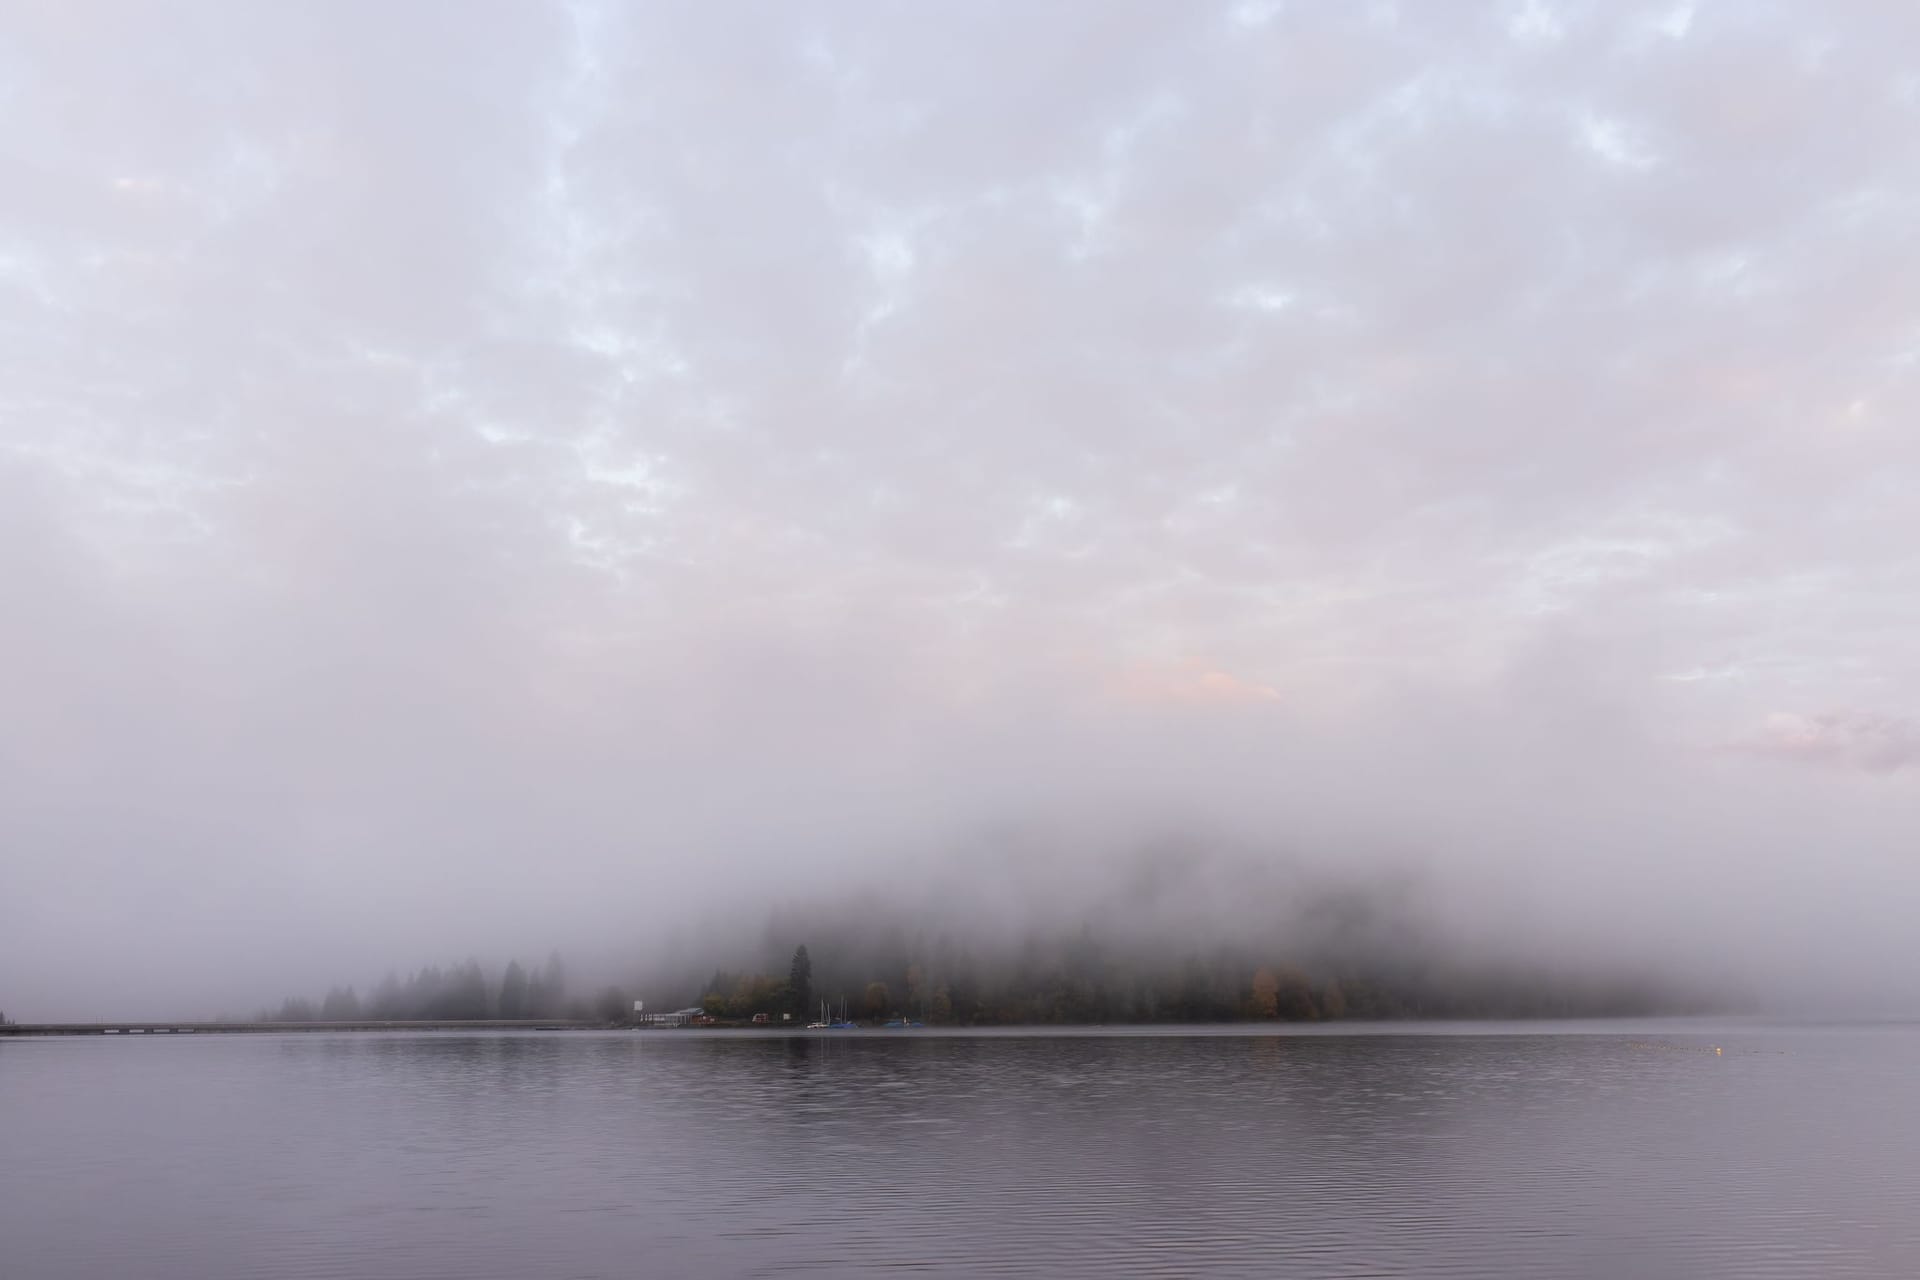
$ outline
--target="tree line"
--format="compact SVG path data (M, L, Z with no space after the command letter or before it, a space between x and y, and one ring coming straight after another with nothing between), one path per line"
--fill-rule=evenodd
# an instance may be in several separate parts
M1162 956L1104 945L1085 932L1061 943L1029 942L1014 956L977 957L963 946L825 964L818 982L808 947L798 947L786 973L717 970L702 986L697 1002L711 1016L728 1020L813 1021L823 1000L833 1016L875 1021L899 1018L959 1026L1440 1018L1590 1017L1701 1011L1701 1006L1640 977L1558 973L1421 958L1338 965L1234 946Z
M1566 972L1468 961L1414 948L1329 954L1243 944L1181 949L1104 941L1085 929L1064 937L1040 937L980 950L944 936L931 940L893 932L830 936L822 947L797 946L784 964L713 970L704 981L662 976L575 994L557 953L536 971L511 961L496 979L476 961L419 970L403 981L391 975L365 995L337 986L318 999L290 998L261 1020L295 1022L548 1019L623 1024L632 1021L631 992L643 992L654 1009L698 1006L717 1021L805 1026L823 1014L868 1022L902 1019L957 1026L1622 1016L1710 1011L1713 1003L1641 976Z
M327 1022L540 1020L619 1021L632 1009L626 989L611 985L592 995L570 993L563 963L556 952L542 967L531 971L512 959L496 980L474 959L450 967L428 966L402 979L391 973L363 996L351 985L333 987L321 998L289 997L278 1008L260 1012L259 1021L299 1023Z

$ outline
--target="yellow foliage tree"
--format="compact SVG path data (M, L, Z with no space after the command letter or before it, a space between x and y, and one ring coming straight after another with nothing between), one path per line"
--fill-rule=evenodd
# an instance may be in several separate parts
M1276 1017L1278 1012L1279 978L1270 968L1262 967L1255 971L1252 980L1252 1006L1255 1016L1270 1019Z

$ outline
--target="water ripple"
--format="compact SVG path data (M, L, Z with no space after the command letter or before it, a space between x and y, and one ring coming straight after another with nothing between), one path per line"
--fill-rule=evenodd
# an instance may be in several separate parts
M1911 1028L1463 1034L1085 1035L367 1034L0 1043L0 1232L6 1277L383 1277L834 1276L893 1271L945 1276L1871 1276L1920 1274L1920 1115L1910 1083L1920 1072L1920 1035Z

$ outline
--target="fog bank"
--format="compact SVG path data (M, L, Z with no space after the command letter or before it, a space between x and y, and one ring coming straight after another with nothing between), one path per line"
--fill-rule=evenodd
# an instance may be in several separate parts
M206 3L24 7L0 43L0 890L0 1009L17 1018L214 1014L433 962L547 955L608 975L761 931L776 913L869 904L971 931L1094 923L1159 935L1255 932L1334 888L1392 886L1441 937L1525 964L1630 965L1911 1010L1920 912L1920 438L1916 432L1920 17L1905 7L1551 3L640 10L628 7Z

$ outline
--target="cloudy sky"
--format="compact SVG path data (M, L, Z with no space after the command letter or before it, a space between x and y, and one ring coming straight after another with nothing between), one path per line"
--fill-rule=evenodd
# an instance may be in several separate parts
M1042 5L14 4L0 51L0 1009L84 1015L179 1004L237 966L222 1000L369 968L621 937L669 894L745 904L991 866L994 831L1052 831L1099 852L1168 825L1339 866L1405 859L1533 930L1679 937L1835 974L1912 959L1920 835L1920 10L1904 3L1095 3Z

